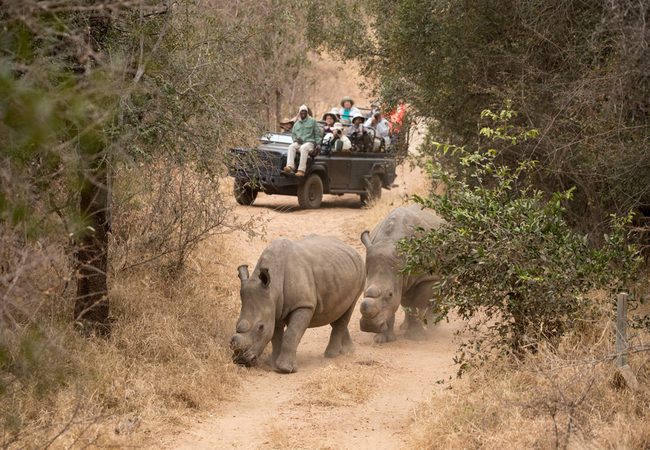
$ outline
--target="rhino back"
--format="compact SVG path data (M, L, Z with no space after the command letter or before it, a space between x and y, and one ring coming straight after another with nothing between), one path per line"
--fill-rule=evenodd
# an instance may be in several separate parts
M389 243L393 245L400 239L407 236L413 235L416 227L421 227L427 229L437 228L441 226L444 220L429 210L423 209L417 205L411 205L406 207L398 207L391 211L388 216L377 225L372 231L370 236L372 244Z
M284 310L288 312L304 306L314 307L314 315L310 327L325 325L337 319L354 304L362 292L365 280L365 267L363 259L353 248L334 237L311 235L299 241L294 241L285 270L284 287Z

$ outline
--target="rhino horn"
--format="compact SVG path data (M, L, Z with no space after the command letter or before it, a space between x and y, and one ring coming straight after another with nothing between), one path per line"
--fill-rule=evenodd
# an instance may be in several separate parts
M243 264L245 265L241 265L237 268L239 277L242 282L246 281L249 277L248 265Z
M362 242L366 248L370 247L371 243L369 236L369 232L368 230L364 230L361 235L361 237L360 237Z

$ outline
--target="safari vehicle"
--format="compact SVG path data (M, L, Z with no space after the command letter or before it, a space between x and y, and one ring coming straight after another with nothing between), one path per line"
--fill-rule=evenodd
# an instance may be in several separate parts
M382 188L390 189L396 177L394 156L392 146L376 151L354 151L341 151L326 142L316 147L314 154L310 155L304 177L297 177L282 170L287 163L288 146L293 142L290 134L269 132L263 135L257 148L231 148L229 167L229 175L234 177L234 194L237 202L242 205L251 205L256 199L258 192L270 194L297 196L300 207L307 209L315 209L321 205L323 194L342 195L348 193L358 194L362 203L368 203L381 197ZM296 154L296 167L300 155Z

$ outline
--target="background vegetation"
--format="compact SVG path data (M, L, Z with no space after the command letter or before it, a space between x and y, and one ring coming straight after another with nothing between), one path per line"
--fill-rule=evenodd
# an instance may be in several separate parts
M226 148L255 140L261 128L275 128L276 119L294 108L310 84L308 48L300 28L304 20L301 1L178 2L138 1L94 2L72 0L52 1L4 1L0 10L0 332L0 439L3 447L80 446L106 443L134 432L145 433L152 422L179 419L183 410L208 408L226 397L236 383L223 346L227 326L235 315L234 288L218 266L205 264L201 255L207 250L224 255L218 263L225 264L231 251L226 234L237 229L253 233L252 222L237 222L224 198L230 195L222 167Z
M465 347L481 357L491 357L493 349L515 356L467 374L473 383L431 401L436 414L422 414L414 446L441 446L461 440L477 446L517 442L524 446L647 446L647 319L632 338L640 353L631 359L643 389L632 393L611 372L611 296L590 289L625 287L637 261L614 214L632 219L639 242L644 243L645 215L650 211L649 172L650 56L647 0L516 0L475 2L384 0L351 3L340 0L176 1L5 0L0 15L0 443L20 447L104 445L147 430L153 420L179 421L185 411L205 409L228 397L236 380L220 343L225 341L224 324L233 320L236 288L202 252L220 253L222 265L233 252L225 235L232 230L254 232L254 223L236 221L227 202L222 163L228 146L254 140L261 128L269 128L307 98L317 82L310 49L324 50L359 67L371 78L377 101L391 107L401 100L430 127L422 159L448 190L420 201L442 213L453 228L406 244L412 270L443 271L443 307L483 323L494 333ZM489 126L475 120L486 107L506 114L485 113ZM539 433L523 433L531 423ZM610 437L625 434L623 444ZM486 390L495 377L503 381Z
M634 290L634 315L646 315L645 288L633 289L639 257L631 242L647 245L648 181L648 145L650 137L650 32L647 26L650 3L624 0L593 2L579 0L458 2L446 1L377 0L349 5L332 0L311 11L310 19L314 24L335 9L331 30L309 34L313 44L355 59L378 80L374 95L389 106L405 99L414 115L424 118L430 130L420 159L438 185L429 198L416 199L425 206L434 209L447 220L447 227L401 243L409 261L406 270L441 274L436 305L444 317L449 311L469 321L469 333L461 346L457 361L468 376L434 397L413 422L413 448L570 447L642 448L648 445L648 435L637 420L647 420L647 319L635 323L640 326L629 339L635 353L631 364L642 385L640 392L629 390L613 369L612 293L619 289Z
M622 0L595 2L581 0L456 2L440 0L417 1L409 0L388 1L376 0L352 5L336 0L329 0L311 10L313 42L361 62L365 70L377 77L376 94L391 105L403 97L419 116L431 119L430 128L436 140L444 142L448 138L461 145L473 141L476 134L476 119L483 109L501 110L508 99L520 113L517 123L539 130L539 139L513 147L505 145L498 154L511 168L526 160L538 160L535 185L549 193L577 187L567 213L572 224L584 231L604 231L610 213L626 214L631 210L646 211L649 204L648 155L650 100L650 33L647 22L650 5L647 1ZM331 26L324 31L314 25L329 16Z

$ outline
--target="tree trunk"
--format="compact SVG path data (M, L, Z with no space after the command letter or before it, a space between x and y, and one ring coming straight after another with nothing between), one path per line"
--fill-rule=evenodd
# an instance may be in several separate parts
M76 254L78 271L77 276L77 294L74 311L76 324L84 333L91 333L95 332L103 335L109 333L109 307L107 279L107 261L109 221L109 203L108 178L106 156L103 149L98 152L86 153L88 166L81 172L80 213L84 227L81 233Z
M275 119L276 117L275 125L273 129L273 130L277 130L278 125L282 119L281 114L281 102L282 98L280 89L276 87L275 94Z

